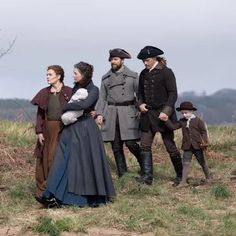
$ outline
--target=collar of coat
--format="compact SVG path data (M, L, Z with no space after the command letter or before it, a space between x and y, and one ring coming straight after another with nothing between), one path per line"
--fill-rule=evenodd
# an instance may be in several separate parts
M151 70L158 69L163 69L164 67L164 65L160 63L159 63Z
M34 105L38 105L41 109L46 110L47 110L48 104L48 98L50 93L51 87L51 85L40 90L31 101L32 104ZM63 84L62 88L60 92L59 98L60 100L63 99L68 102L70 99L72 95L72 88L68 87Z
M123 70L118 74L123 74L125 76L136 78L137 78L137 73L133 71L131 71L128 67L124 65L123 68ZM112 76L112 74L114 74L111 69L102 77L102 80L104 80Z

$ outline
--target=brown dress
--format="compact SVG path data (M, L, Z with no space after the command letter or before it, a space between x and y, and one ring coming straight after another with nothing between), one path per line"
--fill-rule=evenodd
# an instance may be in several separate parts
M45 144L41 145L38 140L35 148L36 164L36 170L35 175L36 181L37 195L41 195L45 188L47 178L54 159L55 152L59 138L60 131L62 128L62 123L60 118L61 114L62 107L65 103L69 101L72 93L72 89L66 86L63 86L61 92L53 95L50 91L50 87L45 88L39 91L39 93L32 99L31 103L38 106L36 125L36 134L42 133L44 137L44 143Z

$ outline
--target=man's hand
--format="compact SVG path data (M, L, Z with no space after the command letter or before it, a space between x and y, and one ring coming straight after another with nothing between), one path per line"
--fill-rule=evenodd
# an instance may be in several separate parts
M139 108L142 113L145 113L149 110L146 108L146 104L144 103L140 105Z
M97 114L96 111L91 111L90 114L93 118L95 118Z
M103 123L103 119L104 121L103 116L99 115L98 115L96 119L96 121L98 125L102 125Z
M39 133L38 135L38 139L41 145L43 145L44 139L44 137L42 133Z
M166 113L161 112L159 116L159 119L163 121L167 121L168 119L168 115L164 114Z

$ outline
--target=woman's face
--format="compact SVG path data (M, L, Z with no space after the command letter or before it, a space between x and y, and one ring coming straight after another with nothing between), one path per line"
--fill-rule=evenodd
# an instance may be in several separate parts
M80 71L76 68L74 68L73 73L73 77L75 82L80 82L83 78L83 77Z
M49 85L53 85L59 82L60 81L60 77L62 76L56 74L54 70L50 69L47 71L47 81Z

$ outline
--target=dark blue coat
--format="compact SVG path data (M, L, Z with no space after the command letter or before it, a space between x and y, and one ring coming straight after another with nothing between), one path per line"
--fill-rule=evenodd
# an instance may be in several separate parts
M101 198L101 197L108 198L116 196L108 164L100 131L94 120L89 114L88 112L93 109L99 95L99 90L91 81L86 88L88 91L88 98L82 101L65 104L64 111L73 110L84 110L86 114L78 118L78 121L65 127L62 132L54 163L49 175L45 192L52 194L64 204L69 204L82 205L86 204L86 199L90 197ZM74 92L80 87L75 84Z

